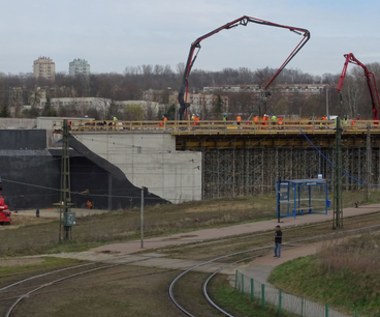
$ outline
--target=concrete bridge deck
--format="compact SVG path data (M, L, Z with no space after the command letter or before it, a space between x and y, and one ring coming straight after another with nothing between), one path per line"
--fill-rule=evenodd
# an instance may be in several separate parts
M169 132L174 135L199 134L227 134L231 135L238 134L299 134L301 131L309 134L328 135L335 134L335 120L318 120L310 119L292 120L290 119L281 121L281 124L277 122L273 123L269 121L256 123L247 120L243 121L239 124L235 121L207 120L196 122L189 120L184 120L180 121L176 120L164 122L160 121L126 121L94 120L75 120L71 122L71 132L90 132L118 131L155 132L160 133L165 132ZM380 134L380 125L378 121L370 120L349 120L342 121L341 126L344 134L365 134L369 132L372 134Z
M188 121L168 121L164 123L160 121L112 121L74 120L71 125L71 133L76 134L90 133L89 134L119 133L136 134L140 133L163 134L169 134L176 138L176 150L193 150L198 151L205 148L226 149L265 147L273 148L277 147L310 148L312 143L323 148L330 148L334 145L336 132L334 120L293 120L287 119L280 123L263 122L255 123L251 121L246 121L239 124L234 121L202 121L198 122ZM371 142L373 147L380 148L380 138L374 137L380 135L380 123L372 120L349 120L342 122L342 137L344 147L365 147L368 135L372 137Z
M154 194L174 203L184 201L214 198L244 196L271 191L277 179L313 178L320 174L331 181L334 173L334 157L336 132L334 120L291 120L286 118L280 123L243 121L239 124L234 121L205 121L195 122L186 120L180 121L125 121L117 120L99 121L88 119L73 118L70 125L72 135L90 150L119 168L126 176L131 183L138 187L145 186ZM342 166L344 170L344 189L349 190L378 186L380 179L380 137L380 123L372 120L342 120ZM56 131L59 138L59 125L55 125Z

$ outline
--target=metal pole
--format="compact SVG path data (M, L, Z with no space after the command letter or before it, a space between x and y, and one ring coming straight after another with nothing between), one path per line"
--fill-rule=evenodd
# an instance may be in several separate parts
M342 197L342 167L341 144L341 124L340 119L338 116L336 119L336 136L335 159L335 167L334 169L335 175L334 186L335 184L334 198L335 206L334 204L333 221L333 229L343 228L343 220Z
M62 212L62 199L59 203L59 216L60 214L59 223L59 242L61 242L63 236L62 233L62 225L63 221Z
M70 178L70 166L69 143L69 125L66 119L64 119L63 122L62 148L61 169L61 180L60 207L60 239L67 240L71 239L71 225L68 224L68 216L70 211L71 201ZM63 209L63 213L61 212ZM62 238L61 236L62 232Z
M281 206L280 202L281 198L281 192L280 194L281 188L281 177L277 182L277 188L276 186L277 196L276 194L277 202L276 206L277 210L277 222L280 223L281 221Z
M366 200L368 203L370 196L370 188L372 172L372 153L371 140L370 127L369 123L367 127L366 146L366 165L367 171L366 184Z
M252 277L250 280L250 296L251 294L250 298L252 302L254 299L254 280Z
M140 224L141 242L141 248L144 248L144 192L146 189L146 187L142 187L141 190L141 200L140 217Z
M328 120L329 118L329 99L328 90L328 86L326 86L326 114Z
M113 187L112 178L112 174L108 174L108 211L111 211L112 209L112 195Z

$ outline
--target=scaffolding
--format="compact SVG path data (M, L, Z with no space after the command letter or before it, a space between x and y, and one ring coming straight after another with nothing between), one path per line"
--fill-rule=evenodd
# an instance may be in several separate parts
M278 179L305 179L316 178L321 173L327 181L334 179L334 169L335 161L334 148L303 148L299 147L279 148L262 147L252 148L244 148L224 149L212 148L203 149L203 198L208 199L228 197L247 196L271 192ZM374 148L367 159L368 153L365 147L342 148L342 187L346 190L362 190L367 186L376 187L380 179L380 149ZM371 175L368 166L368 159L371 159ZM332 185L330 181L326 185L333 191Z

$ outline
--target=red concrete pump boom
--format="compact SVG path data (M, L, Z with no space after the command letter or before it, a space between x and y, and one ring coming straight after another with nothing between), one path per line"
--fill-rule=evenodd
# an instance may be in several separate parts
M228 30L241 25L246 26L250 22L267 26L287 29L297 34L302 35L302 39L300 41L272 77L263 87L265 91L285 67L307 42L310 38L310 32L306 29L290 26L283 25L271 22L248 16L243 16L222 26L196 39L191 45L184 72L182 83L179 91L178 100L180 105L179 114L179 119L182 120L186 110L190 105L187 101L188 91L188 80L190 72L199 51L201 47L199 42L223 30Z
M378 109L380 105L380 99L378 90L376 85L376 81L374 73L368 70L368 68L355 57L352 52L348 54L344 54L345 60L344 66L337 85L336 90L341 93L349 62L355 64L363 68L364 74L366 78L367 84L370 94L372 106L372 114L373 120L378 120Z

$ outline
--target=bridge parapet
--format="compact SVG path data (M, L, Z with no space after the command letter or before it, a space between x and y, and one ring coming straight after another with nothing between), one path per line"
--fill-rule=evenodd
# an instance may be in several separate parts
M221 134L231 135L236 134L295 134L303 133L312 134L335 134L335 120L295 120L285 119L280 122L259 122L247 121L238 123L234 121L208 120L200 121L196 122L184 120L180 121L123 121L119 120L115 121L79 120L72 121L70 127L72 132L132 132L169 133L173 135L200 134L198 135L207 134L208 135ZM347 120L342 122L343 133L352 134L361 134L369 132L372 134L380 134L380 126L379 122L371 120Z

